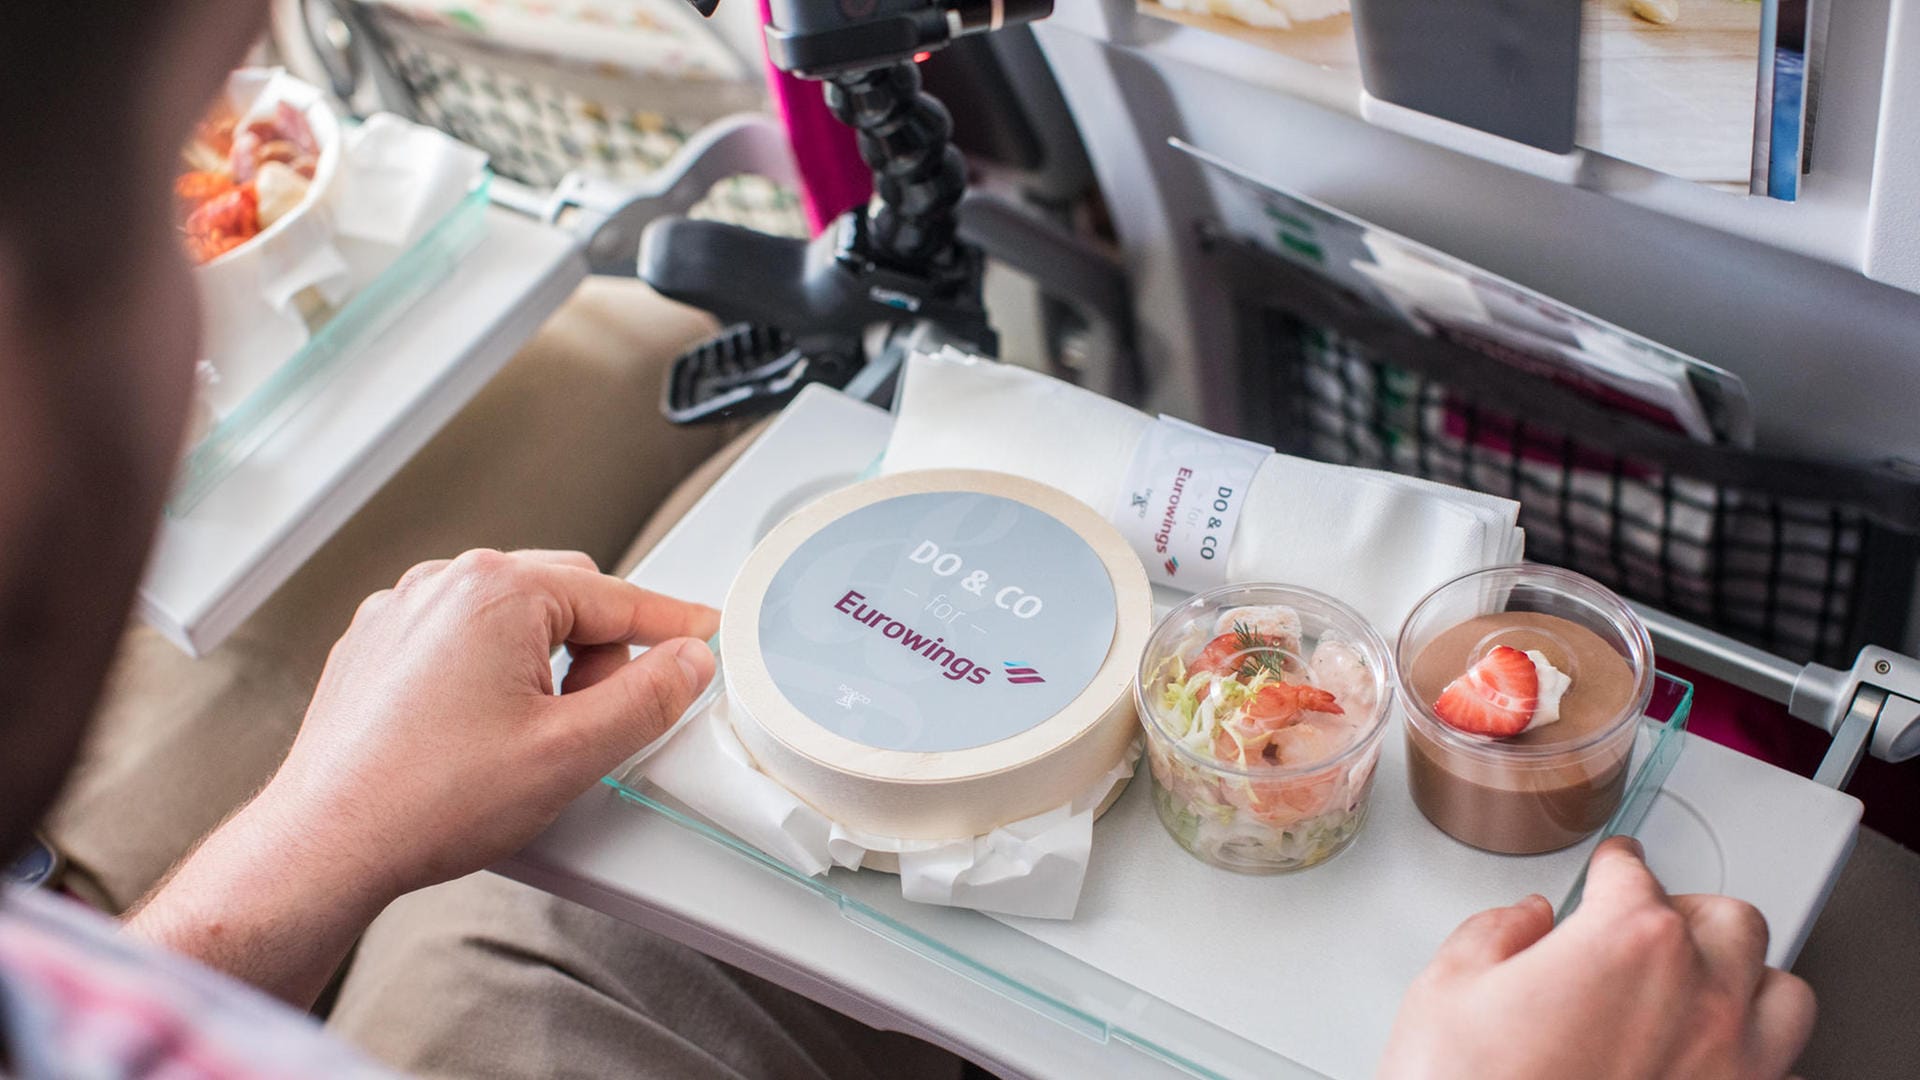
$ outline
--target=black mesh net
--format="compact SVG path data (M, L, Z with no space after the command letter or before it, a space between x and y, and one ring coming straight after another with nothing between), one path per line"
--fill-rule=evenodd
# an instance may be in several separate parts
M1862 586L1870 579L1910 582L1914 553L1911 537L1873 543L1883 530L1858 509L1700 479L1674 463L1635 459L1577 439L1549 423L1479 404L1444 380L1399 366L1353 338L1271 310L1259 314L1252 358L1264 369L1252 384L1271 388L1273 430L1249 432L1289 451L1323 460L1409 474L1517 499L1530 559L1575 569L1631 597L1796 660L1845 665L1876 626L1902 622L1910 599L1906 589L1876 594ZM1899 562L1872 576L1863 570L1868 559Z

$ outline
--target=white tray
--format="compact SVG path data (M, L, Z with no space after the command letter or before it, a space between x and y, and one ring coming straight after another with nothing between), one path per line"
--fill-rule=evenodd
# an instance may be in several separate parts
M820 897L822 918L839 914L1095 1039L1129 1044L1165 1064L1199 1075L1370 1074L1402 991L1439 942L1466 914L1537 890L1558 902L1576 882L1588 846L1527 858L1494 856L1456 844L1425 822L1406 795L1402 742L1389 736L1374 797L1373 817L1354 847L1323 867L1279 878L1245 878L1208 867L1179 850L1161 828L1139 783L1096 828L1094 860L1079 915L1071 922L1013 919L907 903L888 875L839 872L808 880L641 792L622 795L654 812L631 815L634 844L660 814ZM1773 927L1772 962L1791 962L1851 845L1860 805L1849 797L1683 733L1673 743L1684 748L1639 830L1656 871L1674 891L1721 890L1757 903ZM771 524L813 495L851 481L885 444L885 414L829 391L809 390L638 568L632 579L650 588L717 604L740 561ZM516 862L538 867L537 882L593 903L592 893L628 893L608 909L647 900L576 851L577 838L555 835L550 853L538 842ZM828 968L843 957L807 955L806 928L789 922L772 926L729 925L720 932L786 955L785 964ZM584 797L576 811L593 817L599 844L618 844L619 820L608 816L605 792ZM972 1032L981 1047L994 1046L994 1032ZM572 861L579 880L561 884Z

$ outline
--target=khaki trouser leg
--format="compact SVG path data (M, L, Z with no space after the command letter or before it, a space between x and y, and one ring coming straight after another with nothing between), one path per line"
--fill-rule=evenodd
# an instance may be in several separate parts
M146 892L185 851L266 780L289 747L328 651L365 595L390 585L411 564L478 546L575 548L611 567L660 500L723 442L723 430L673 428L658 416L661 379L672 356L712 328L707 316L663 300L635 280L590 279L503 371L219 650L191 661L148 628L136 626L125 638L86 755L45 829L70 863L66 886L109 912L123 910Z
M763 433L773 419L769 418L753 425L733 438L690 473L670 492L629 545L616 564L615 572L627 576L681 520L693 506Z
M367 932L329 1018L329 1028L409 1075L468 1078L581 1077L651 1080L937 1080L961 1076L960 1059L910 1037L874 1030L797 995L631 925L488 872L413 894L390 907Z

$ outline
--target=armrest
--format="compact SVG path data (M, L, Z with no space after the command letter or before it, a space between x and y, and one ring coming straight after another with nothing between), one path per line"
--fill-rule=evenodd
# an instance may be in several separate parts
M684 213L702 200L716 183L739 174L757 175L787 186L796 183L798 174L783 130L777 121L761 114L742 114L719 120L701 130L643 186L622 184L573 173L565 177L547 201L540 215L544 221L565 226L582 237L592 272L633 276L642 232L654 220Z

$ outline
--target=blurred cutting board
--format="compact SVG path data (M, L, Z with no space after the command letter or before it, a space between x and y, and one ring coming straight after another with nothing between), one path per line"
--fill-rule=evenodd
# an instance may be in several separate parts
M1351 16L1345 14L1297 24L1285 30L1256 27L1230 18L1179 11L1149 0L1142 0L1136 7L1140 13L1240 40L1297 60L1324 68L1359 73L1359 63Z
M1747 190L1751 169L1763 5L1757 0L1679 0L1680 17L1668 26L1655 25L1630 13L1629 0L1583 0L1582 57L1576 141L1581 146L1686 179Z
M1627 0L1583 0L1580 83L1576 138L1579 145L1682 178L1745 192L1750 181L1763 4L1758 0L1680 0L1680 18L1663 27L1633 16ZM1239 40L1326 69L1359 73L1359 64L1351 16L1343 15L1302 23L1285 30L1255 27L1232 18L1178 11L1151 0L1140 0L1136 8L1143 14Z

